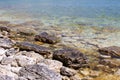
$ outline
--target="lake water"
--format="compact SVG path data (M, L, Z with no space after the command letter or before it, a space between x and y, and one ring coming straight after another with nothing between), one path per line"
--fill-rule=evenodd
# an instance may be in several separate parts
M1 12L0 13L4 15L15 16L18 18L30 18L40 20L38 19L45 21L49 23L62 24L73 24L71 23L83 24L93 26L116 26L120 27L120 0L0 0L0 8Z

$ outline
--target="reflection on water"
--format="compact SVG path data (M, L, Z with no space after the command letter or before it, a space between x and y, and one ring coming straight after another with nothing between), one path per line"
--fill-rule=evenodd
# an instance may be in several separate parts
M100 26L120 26L120 1L118 0L0 0L0 9L7 11L3 14L6 15L10 15L18 17L16 18L21 18L23 15L23 19L25 17L35 19L41 19L45 21L52 22L53 22L57 24L63 23L61 24L70 23L85 24L89 25ZM0 12L1 14L1 10Z

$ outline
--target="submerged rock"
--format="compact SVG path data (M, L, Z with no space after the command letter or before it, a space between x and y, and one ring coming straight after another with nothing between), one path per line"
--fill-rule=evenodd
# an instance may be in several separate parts
M120 58L120 47L116 46L109 46L111 47L107 47L101 48L98 50L100 54L104 55L108 55L108 56Z
M74 76L77 72L74 70L66 67L62 67L60 70L62 71L60 73L64 76L68 76L69 77Z
M9 27L1 26L0 27L0 31L5 31L10 32L11 31Z
M46 32L44 32L40 33L40 34L35 36L35 40L40 41L47 43L53 44L58 42L60 39L54 34L50 34Z
M22 77L26 78L30 80L62 80L62 78L59 73L57 73L51 70L45 66L41 65L36 65L38 64L34 65L30 65L26 66L19 71L19 76Z
M32 44L28 42L17 42L16 44L20 49L30 51L34 51L42 55L46 55L47 57L51 54L51 50L49 48L41 46L34 44Z
M63 64L63 65L69 67L76 68L74 69L84 67L87 65L87 59L85 55L79 51L75 49L69 48L62 48L64 49L54 51L53 58L54 59L58 60L64 63Z

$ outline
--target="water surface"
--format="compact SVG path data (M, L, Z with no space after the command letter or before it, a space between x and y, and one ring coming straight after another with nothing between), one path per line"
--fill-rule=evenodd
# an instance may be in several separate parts
M0 0L0 4L1 14L3 9L4 10L6 11L2 13L5 15L9 15L7 14L14 16L18 16L18 18L20 18L26 16L29 18L35 19L39 19L50 23L63 24L67 23L68 24L70 23L85 24L92 26L116 26L120 27L120 0Z

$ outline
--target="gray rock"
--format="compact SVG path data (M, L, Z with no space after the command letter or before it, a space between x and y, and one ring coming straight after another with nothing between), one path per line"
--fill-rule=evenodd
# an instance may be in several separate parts
M18 55L20 56L16 56L14 57L18 65L18 66L22 67L28 65L32 65L36 64L36 60L32 58L26 56Z
M44 32L40 33L40 34L35 36L35 40L40 41L47 43L53 44L59 42L60 39L54 34L50 34L46 32Z
M49 48L41 46L34 44L33 44L26 42L17 42L16 44L20 49L30 51L34 51L42 55L50 56L49 55L51 54L51 50Z
M60 69L60 73L64 76L68 76L69 77L74 76L77 72L75 70L65 67L63 67Z
M87 66L87 59L85 55L78 50L70 48L62 48L64 49L54 51L53 58L54 59L58 60L64 63L63 64L63 65L69 67L75 68L75 69Z
M0 80L16 80L14 78L7 75L0 75Z
M14 45L13 41L12 41L9 39L4 38L0 38L0 47L6 48L10 48Z
M39 54L34 52L35 51L21 51L17 53L16 56L22 55L25 56L32 58L36 60L36 62L38 62L44 59L44 57L43 56Z
M4 65L12 64L12 63L14 60L14 58L12 57L5 57L1 60L1 64Z
M15 55L18 51L19 53L19 49L17 48L10 48L12 49L8 49L5 54L7 55L5 56L10 56Z
M34 65L29 65L22 68L19 73L19 76L22 77L26 78L30 80L62 80L62 77L60 76L61 75L51 70L44 66L40 65L36 65L38 64Z
M50 69L56 72L60 72L60 68L62 68L63 64L60 62L55 60L46 59L39 61L39 63L38 64L46 66Z

